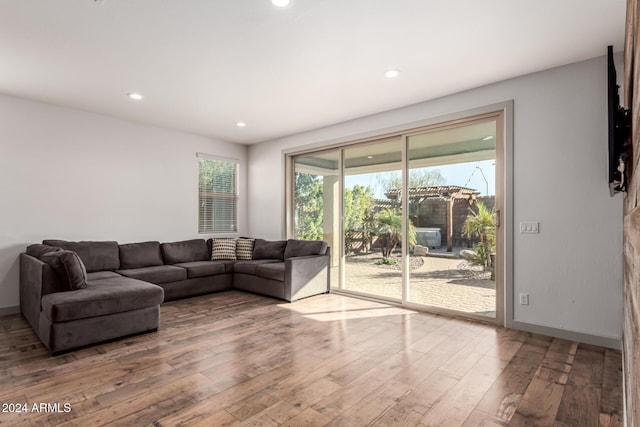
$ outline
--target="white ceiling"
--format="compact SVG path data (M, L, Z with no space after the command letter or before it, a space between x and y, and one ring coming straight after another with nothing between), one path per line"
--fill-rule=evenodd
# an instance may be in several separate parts
M0 92L195 133L233 142L251 144L424 101L501 80L605 54L608 43L622 50L626 0L292 0L292 5L281 10L267 0L106 0L102 5L93 0L0 0ZM390 67L402 70L400 77L391 81L382 75ZM124 95L140 91L146 98L136 103ZM244 129L234 126L239 120L248 123Z

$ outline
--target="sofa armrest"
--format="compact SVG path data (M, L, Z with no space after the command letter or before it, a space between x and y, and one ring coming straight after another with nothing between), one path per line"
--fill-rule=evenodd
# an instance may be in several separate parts
M293 301L310 296L329 292L329 272L330 256L326 254L298 257L294 257L285 259L285 298L289 301Z
M49 266L36 258L23 253L20 256L20 308L23 315L34 330L38 332L41 307L42 288L43 279Z

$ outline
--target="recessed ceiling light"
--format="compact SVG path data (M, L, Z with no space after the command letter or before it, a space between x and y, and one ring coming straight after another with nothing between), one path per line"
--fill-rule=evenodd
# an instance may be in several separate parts
M400 72L398 69L391 69L386 71L385 71L384 75L388 78L397 78Z
M130 99L137 100L142 100L143 98L143 96L141 94L137 93L128 93L127 95Z
M272 4L276 6L277 7L285 7L289 5L290 4L290 0L271 0Z
M238 127L245 127L246 125L246 123L244 122L237 122L236 125Z
M367 156L368 159L372 159L374 157L372 156Z
M491 136L487 136L481 139L484 141L487 141L492 139L495 137Z

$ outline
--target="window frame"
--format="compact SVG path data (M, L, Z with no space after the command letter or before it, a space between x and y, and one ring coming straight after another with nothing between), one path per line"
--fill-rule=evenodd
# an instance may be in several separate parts
M238 207L240 196L239 186L240 164L240 160L238 159L219 156L199 152L196 153L197 161L197 201L198 205L197 214L197 230L199 235L218 235L239 234L239 218ZM233 221L234 229L230 230L214 230L213 220L207 229L202 229L201 214L201 209L202 193L200 185L200 160L206 160L229 163L234 165L234 193L215 193L211 196L214 200L231 199L235 202L233 205Z

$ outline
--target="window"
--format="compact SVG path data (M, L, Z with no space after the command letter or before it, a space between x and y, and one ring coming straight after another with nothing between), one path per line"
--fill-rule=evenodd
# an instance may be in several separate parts
M238 161L213 157L198 153L199 171L199 210L198 233L224 233L237 232L237 206L238 196L237 191Z

